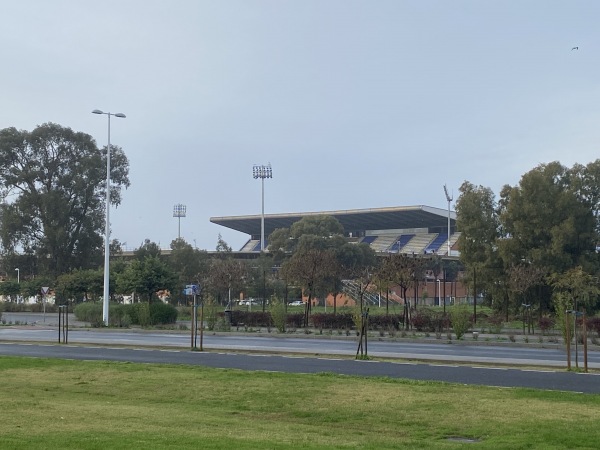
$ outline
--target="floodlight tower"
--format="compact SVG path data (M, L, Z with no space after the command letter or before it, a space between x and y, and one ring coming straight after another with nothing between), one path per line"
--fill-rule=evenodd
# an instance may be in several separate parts
M447 202L448 202L448 216L447 223L448 233L448 237L447 246L448 256L450 256L450 250L451 252L450 243L450 204L453 199L453 196L450 196L447 189L446 185L444 185L444 190Z
M178 219L178 239L180 239L180 227L181 219L182 217L186 217L186 205L181 204L178 204L174 205L173 213L173 217L179 218Z
M263 165L253 165L253 178L256 179L260 178L262 187L262 199L261 222L261 234L260 249L261 253L264 252L265 245L264 244L265 240L264 229L264 182L265 178L272 178L272 169L270 163L267 166Z

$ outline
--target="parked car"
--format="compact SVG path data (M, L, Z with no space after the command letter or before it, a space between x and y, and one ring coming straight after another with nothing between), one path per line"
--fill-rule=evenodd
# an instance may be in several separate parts
M250 306L259 305L260 303L260 302L254 299L248 299L246 300L241 300L239 303L240 306Z
M287 304L290 306L302 306L304 304L303 301L299 300L296 300L289 303Z

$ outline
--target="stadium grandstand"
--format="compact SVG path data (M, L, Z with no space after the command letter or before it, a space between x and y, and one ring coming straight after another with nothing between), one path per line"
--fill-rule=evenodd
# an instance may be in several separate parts
M443 209L420 205L415 206L295 213L275 214L264 214L265 248L268 252L268 236L277 228L288 228L294 223L307 216L334 216L343 227L345 237L351 242L368 244L377 253L436 254L446 258L458 257L456 243L460 233L456 231L456 214ZM249 235L248 240L237 253L243 255L255 255L260 253L261 245L261 215L211 217L211 222Z

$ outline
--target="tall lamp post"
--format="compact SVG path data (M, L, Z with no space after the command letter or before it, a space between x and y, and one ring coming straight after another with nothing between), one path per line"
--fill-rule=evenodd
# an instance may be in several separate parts
M448 202L448 211L447 226L448 230L447 251L447 255L450 256L451 249L450 242L450 230L451 232L450 225L450 204L453 199L453 197L448 194L448 191L446 185L444 185L444 190L447 202Z
M15 268L15 270L17 273L17 281L19 285L20 283L20 270L19 268Z
M110 204L110 154L111 150L110 137L110 119L112 115L119 118L126 118L125 114L121 113L114 113L106 112L96 109L91 112L97 114L103 114L108 116L108 132L107 159L106 187L105 214L105 231L104 254L104 274L103 297L103 319L105 326L109 326L109 273L110 269L109 265L110 251L110 222L109 218Z
M253 165L253 178L256 179L260 178L262 186L262 199L261 222L261 234L260 249L261 253L264 252L265 245L264 244L265 240L264 229L264 182L265 178L272 178L272 169L270 163L267 166L263 165Z
M173 213L173 217L179 218L178 219L178 239L180 239L180 227L181 219L182 217L186 217L186 205L181 204L177 204L174 206Z

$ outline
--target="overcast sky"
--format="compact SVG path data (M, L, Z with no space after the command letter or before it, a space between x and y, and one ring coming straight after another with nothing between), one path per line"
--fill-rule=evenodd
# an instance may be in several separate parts
M135 249L146 237L166 248L179 231L172 207L179 202L187 205L187 217L181 220L181 236L196 247L214 251L219 233L237 251L249 236L209 223L212 216L261 214L261 185L252 176L252 165L272 163L273 179L265 180L265 213L277 213L422 205L446 208L443 184L456 194L463 180L491 188L497 195L504 184L516 185L523 174L539 164L557 160L568 166L597 160L600 140L600 1L484 1L268 0L161 1L1 0L0 126L29 130L48 121L93 135L99 147L107 144L107 117L90 114L93 109L125 113L128 118L111 120L111 142L122 147L129 159L131 187L124 193L122 205L111 211L112 237Z

